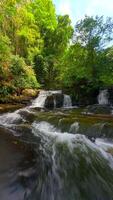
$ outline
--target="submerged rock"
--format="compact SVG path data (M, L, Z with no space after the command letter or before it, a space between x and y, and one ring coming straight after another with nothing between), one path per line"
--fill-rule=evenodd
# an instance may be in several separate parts
M88 114L88 113L93 114L111 114L112 109L110 105L104 105L94 104L96 105L91 105L87 106L86 110L85 108L85 113Z

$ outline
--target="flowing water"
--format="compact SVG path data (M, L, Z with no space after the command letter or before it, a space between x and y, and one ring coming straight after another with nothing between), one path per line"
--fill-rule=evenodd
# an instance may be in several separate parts
M72 107L72 103L71 99L69 95L64 95L64 101L63 106L64 108L68 108Z
M101 90L98 96L98 103L101 105L108 105L109 104L108 97L108 90L106 88L105 90Z
M55 95L60 94L61 96L62 92L63 91L59 90L57 91L41 91L39 95L32 103L32 107L44 108L45 106L45 102L47 98L47 97L52 96L53 96L53 100L54 108L56 108L56 100ZM69 95L63 94L63 103L62 107L66 108L70 108L72 107L72 103L71 98Z
M37 103L40 108L44 107L45 93L41 93L37 99L33 102L31 106L18 110L14 112L10 112L0 115L0 200L113 200L113 121L110 117L111 121L103 119L104 120L84 116L78 112L78 108L72 111L63 109L50 111L38 110L36 109ZM69 107L71 104L69 97L65 96L68 100L64 101L64 107Z

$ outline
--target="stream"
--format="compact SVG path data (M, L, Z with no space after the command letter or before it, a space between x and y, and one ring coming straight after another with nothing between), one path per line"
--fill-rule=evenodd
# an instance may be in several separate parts
M4 113L0 115L0 200L113 200L113 118L111 115L102 117L95 115L84 115L84 109L78 108L76 106L72 107L70 98L68 95L64 95L64 100L62 108L56 108L56 103L54 99L54 105L55 109L49 110L44 108L44 104L48 93L41 93L31 104L30 106L16 110L16 111Z

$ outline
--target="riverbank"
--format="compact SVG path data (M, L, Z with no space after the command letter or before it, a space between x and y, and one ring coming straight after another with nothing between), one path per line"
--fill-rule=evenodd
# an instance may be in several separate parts
M113 170L111 166L113 166L112 151L113 153L113 115L106 115L92 114L88 112L84 113L85 109L76 107L63 107L50 110L44 107L43 108L33 105L38 105L45 99L41 99L39 95L34 104L31 104L26 107L25 104L13 104L13 109L17 109L17 106L24 106L25 108L17 110L15 112L0 114L0 151L1 153L0 158L1 164L0 169L1 177L0 181L1 185L0 190L0 194L2 200L11 199L17 200L30 199L34 200L39 199L45 199L48 195L48 200L52 200L57 194L59 199L65 200L74 199L96 199L100 196L100 200L103 200L106 193L106 200L110 199L113 195ZM3 104L10 112L11 104ZM95 193L93 192L93 188L99 185L99 190ZM83 195L81 193L82 189L82 185L85 186ZM89 187L91 185L90 194L88 193ZM80 195L74 193L78 190ZM110 189L106 192L106 187ZM67 163L69 164L67 169ZM105 185L102 185L104 181Z
M30 104L31 101L38 96L39 90L33 89L26 89L22 91L20 95L15 94L13 95L8 95L4 97L2 96L0 96L0 113L7 112L10 110L11 111L18 109Z

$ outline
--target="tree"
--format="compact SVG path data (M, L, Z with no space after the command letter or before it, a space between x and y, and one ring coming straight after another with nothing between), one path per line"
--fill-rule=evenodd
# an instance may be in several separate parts
M87 47L89 49L93 49L100 50L104 48L108 42L112 40L113 38L113 22L111 18L107 18L105 22L103 16L99 17L98 16L94 17L85 16L85 18L84 19L77 22L75 26L74 36L73 39L74 43L78 42L83 46Z
M109 50L104 48L107 42L112 41L113 34L113 24L111 19L109 17L104 23L103 17L90 17L86 16L85 18L76 24L73 39L73 43L68 50L65 55L62 59L61 66L61 74L60 79L64 87L68 87L72 90L76 91L76 97L78 94L83 95L85 90L85 95L89 95L94 91L98 89L103 86L113 84L112 77L112 73L113 65L110 53L108 57L108 54ZM112 49L111 51L111 55L112 55ZM110 75L110 70L111 70L111 74Z
M86 66L91 72L92 74L92 78L95 82L96 74L96 67L97 67L96 63L97 55L96 57L97 52L103 50L101 49L105 48L106 44L113 39L113 22L111 18L107 18L105 22L104 21L103 17L97 17L99 16L93 17L91 17L85 16L85 18L76 24L75 28L74 37L74 43L78 42L87 49L88 52Z
M113 47L112 47L105 49L102 51L98 53L97 66L98 66L97 70L99 71L97 71L99 83L100 83L100 88L101 86L106 87L106 86L108 87L113 85Z
M68 15L64 15L66 16L58 16L57 19L57 25L55 29L54 30L50 29L51 30L46 30L45 29L46 33L44 36L44 47L42 55L43 55L43 71L45 75L44 80L46 87L51 88L51 87L55 87L57 85L56 82L57 77L58 79L59 73L59 67L62 57L70 44L70 39L72 38L73 30L72 26L71 25L71 21ZM37 59L35 56L35 70L38 73L37 67L36 63L38 63L38 57L40 61L40 56L37 56ZM40 69L39 72L40 74Z

